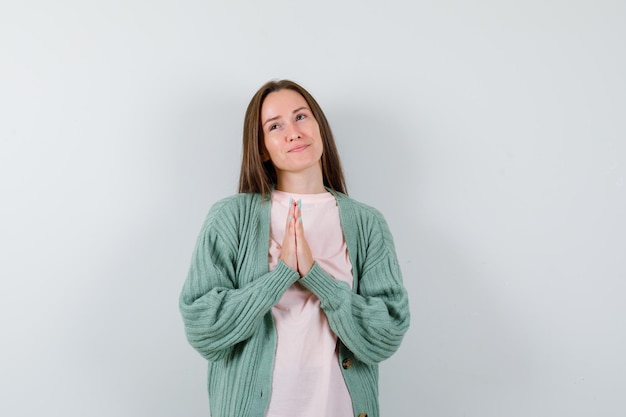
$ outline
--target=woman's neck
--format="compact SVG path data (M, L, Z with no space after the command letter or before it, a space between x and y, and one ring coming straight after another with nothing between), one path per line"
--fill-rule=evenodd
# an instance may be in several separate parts
M323 183L323 178L320 170L319 175L304 175L297 173L278 173L276 189L282 191L298 194L315 194L324 193L326 190Z

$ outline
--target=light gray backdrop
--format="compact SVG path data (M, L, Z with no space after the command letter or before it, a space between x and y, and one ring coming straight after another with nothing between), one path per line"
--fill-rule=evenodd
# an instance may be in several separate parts
M0 416L207 416L204 361L187 344L176 304L198 231L211 203L236 191L243 112L254 90L271 78L292 78L311 90L328 114L342 153L352 196L382 210L392 228L411 301L412 325L398 354L381 365L381 404L384 416L626 416L626 164L626 3L620 0L570 1L272 1L43 1L3 1L0 7L0 221L1 325Z

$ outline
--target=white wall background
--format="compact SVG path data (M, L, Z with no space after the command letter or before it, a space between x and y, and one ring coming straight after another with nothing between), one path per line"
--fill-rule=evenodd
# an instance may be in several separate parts
M381 405L384 416L626 416L626 76L626 3L621 0L465 1L193 1L189 0L3 1L0 7L0 333L0 416L207 416L204 361L187 345L176 304L198 231L211 203L236 191L243 112L253 92L269 78L292 78L311 90L328 114L342 153L352 196L380 208L392 227L411 302L413 324L398 354L381 365Z

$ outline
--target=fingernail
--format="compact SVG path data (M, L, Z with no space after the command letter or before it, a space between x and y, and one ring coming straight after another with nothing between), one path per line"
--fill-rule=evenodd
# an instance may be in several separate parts
M301 209L301 199L299 199L297 203L298 207L298 209Z
M299 217L298 220L299 223L302 224L302 217Z
M293 223L293 219L294 220L293 216L289 216L289 222L292 223Z
M289 205L291 206L293 202L293 198L291 197L290 196Z

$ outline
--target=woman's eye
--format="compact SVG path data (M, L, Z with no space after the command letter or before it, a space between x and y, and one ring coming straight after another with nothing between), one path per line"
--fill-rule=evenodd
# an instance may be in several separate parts
M298 114L295 119L297 120L301 120L307 117L303 114Z
M274 125L270 125L269 128L270 131L277 129L279 127L278 124L272 124Z

